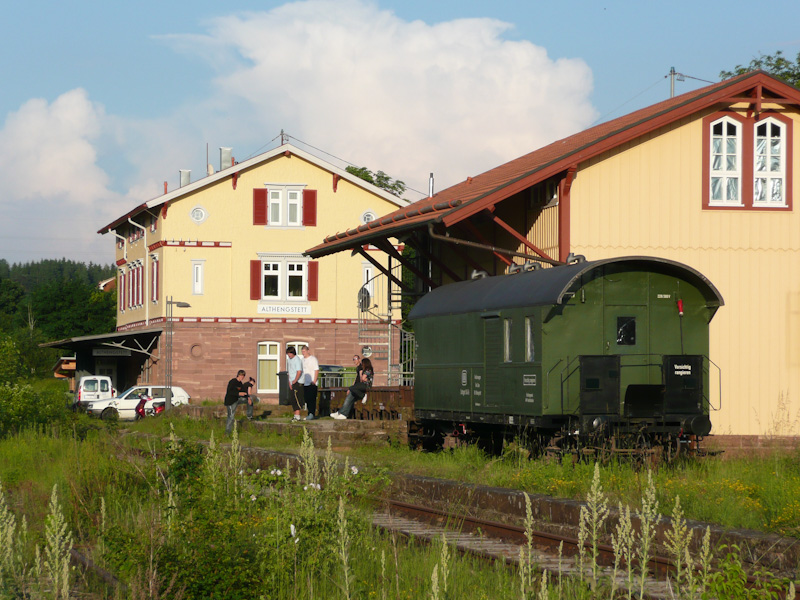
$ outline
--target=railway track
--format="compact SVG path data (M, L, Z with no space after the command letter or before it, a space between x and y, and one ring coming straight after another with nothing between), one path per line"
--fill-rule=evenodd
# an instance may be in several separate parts
M450 514L441 510L394 500L386 500L382 508L373 514L373 526L414 539L434 543L444 539L458 551L514 566L519 564L521 548L527 549L526 529L516 526L474 517ZM579 577L579 568L573 558L578 552L578 540L570 537L543 531L531 531L533 546L531 560L534 569L540 572L548 571L551 577ZM645 598L656 600L672 598L673 593L665 578L671 567L670 561L661 557L654 557L650 563L650 569L658 575L647 578L645 585ZM603 565L613 565L613 548L603 545L598 548L600 552L599 564ZM603 566L600 571L602 578L610 581L614 572L607 566ZM618 574L617 579L618 588L625 589L627 582L623 576ZM591 579L591 571L585 567L584 578Z

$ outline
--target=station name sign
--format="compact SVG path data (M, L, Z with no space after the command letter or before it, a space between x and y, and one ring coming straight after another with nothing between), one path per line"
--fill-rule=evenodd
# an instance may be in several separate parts
M311 315L311 307L308 305L258 305L258 314L294 315Z
M123 348L95 348L91 351L93 356L131 356L131 350Z

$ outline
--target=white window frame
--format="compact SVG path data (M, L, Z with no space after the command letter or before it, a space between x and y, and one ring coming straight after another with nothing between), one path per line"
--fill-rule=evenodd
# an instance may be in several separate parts
M284 360L286 363L286 356L285 349L290 346L294 346L296 351L296 355L302 360L302 356L301 349L304 346L311 346L307 340L305 341L290 341L285 344L284 349ZM287 364L284 366L286 367L289 365Z
M307 184L293 183L267 183L263 185L268 191L267 228L290 228L294 229L303 227L303 193ZM290 219L291 207L296 207L296 219ZM274 206L277 218L273 212Z
M308 294L308 261L286 261L286 299L290 301L307 300ZM301 281L301 292L300 296L290 296L291 289L290 282L291 278L297 277L298 268L299 268Z
M743 206L743 181L742 156L743 124L735 119L725 116L710 123L709 128L709 188L708 194L709 206ZM719 152L715 152L715 139L714 128L717 124L722 124L723 133L720 141L721 145ZM735 179L737 183L737 198L728 198L728 182ZM714 179L720 179L721 198L714 199ZM728 152L728 144L730 139L734 139L736 144L735 153ZM727 134L728 125L733 125L736 129L736 135L732 138ZM726 162L732 155L735 159L735 169L729 169ZM721 169L714 169L714 156L720 156Z
M283 189L269 189L268 191L268 219L267 219L269 226L279 226L283 225Z
M286 254L258 253L259 258L262 264L261 273L261 301L298 302L308 302L308 270L309 259L301 254ZM289 296L289 278L292 273L289 265L302 265L302 296ZM276 296L264 296L264 279L267 273L265 265L276 265L277 269L270 269L269 274L277 273L278 279L278 292Z
M787 125L776 119L769 117L754 124L753 149L753 206L770 207L786 207L786 201ZM774 170L769 169L770 160L776 156L771 153L771 137L769 133L773 126L777 126L780 130L779 143L780 150L777 155L780 161L780 169ZM759 155L758 151L759 139L758 131L762 126L767 127L766 146L766 153L762 155L766 164L766 170L758 170ZM779 202L772 200L770 190L774 181L780 181L781 191ZM764 180L764 200L758 200L758 180Z
M191 261L192 267L191 277L192 285L192 295L204 295L204 267L205 259L197 259Z
M261 299L268 300L276 300L282 298L282 264L280 261L272 260L262 260L261 277ZM275 275L277 278L277 295L267 296L265 293L265 280L268 274L271 276Z
M366 287L367 291L370 295L370 299L374 297L374 271L375 267L371 263L363 262L362 265L363 276L362 279L362 287Z
M257 343L257 357L256 380L256 388L259 393L275 393L279 391L279 382L277 374L279 372L281 349L280 343L273 340L264 340ZM261 372L261 365L262 361L270 362L274 361L276 376L272 387L265 387L269 382L262 381ZM262 345L267 345L267 351L262 354ZM274 353L271 351L274 347Z

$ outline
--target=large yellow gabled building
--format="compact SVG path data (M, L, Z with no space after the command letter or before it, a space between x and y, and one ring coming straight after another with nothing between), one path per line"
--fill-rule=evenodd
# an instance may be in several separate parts
M117 334L103 337L104 343L120 347L119 355L98 356L93 368L112 374L119 388L143 382L162 382L168 366L173 384L183 386L195 399L222 397L227 382L240 368L256 376L258 394L277 400L278 372L285 368L285 346L290 343L308 343L321 364L349 365L352 354L359 351L357 290L376 273L376 265L388 262L381 253L364 248L361 257L341 255L314 260L303 255L304 250L318 242L326 231L344 231L355 223L364 223L408 203L292 145L287 144L238 164L227 149L221 149L221 170L192 183L184 172L182 186L144 203L99 230L114 235L118 273ZM164 353L166 317L172 312L172 352Z

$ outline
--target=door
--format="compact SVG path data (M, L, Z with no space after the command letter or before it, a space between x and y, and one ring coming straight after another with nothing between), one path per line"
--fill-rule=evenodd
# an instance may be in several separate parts
M494 316L484 319L484 365L483 382L477 373L473 373L473 401L477 411L485 408L502 406L502 372L500 368L504 356L503 327L502 320L498 317Z

